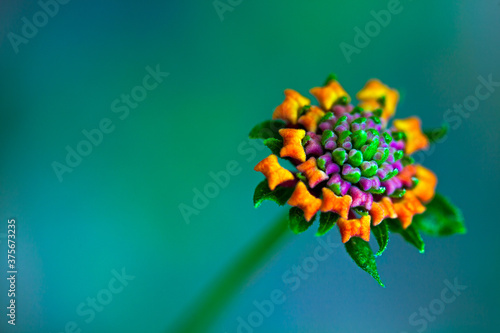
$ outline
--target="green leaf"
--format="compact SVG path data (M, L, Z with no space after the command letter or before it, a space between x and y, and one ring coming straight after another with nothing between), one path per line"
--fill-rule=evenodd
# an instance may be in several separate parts
M320 216L320 225L316 234L316 236L322 236L332 229L332 228L338 220L339 216L338 214L330 212L325 212L327 213L321 213Z
M387 223L383 220L381 223L376 226L371 226L371 230L375 236L378 244L379 245L379 249L375 256L380 256L385 250L388 244L389 240L389 233Z
M424 134L428 139L430 143L435 143L446 136L448 131L448 127L447 125L443 125L442 127L432 129L428 129L423 131Z
M425 248L425 244L421 237L421 236L417 229L412 222L405 230L403 228L400 221L396 219L386 219L388 225L391 232L400 233L406 241L413 245L418 249L420 253L424 253Z
M285 127L285 122L278 120L269 120L261 123L257 125L253 128L249 134L249 137L253 139L265 139L272 138L281 139L279 132L279 130Z
M267 180L263 180L262 182L258 184L255 190L253 199L255 208L259 207L264 200L270 200L275 202L282 207L288 200L291 196L294 190L294 187L277 187L274 191L270 191Z
M269 139L265 139L263 142L271 151L274 155L280 156L280 151L283 146L283 141L279 139L273 138L267 138Z
M426 211L422 214L414 216L412 224L425 233L434 236L448 236L456 233L463 234L467 232L464 222L463 216L459 209L454 206L450 201L440 194L436 193L436 194L432 201L426 205Z
M289 212L289 226L292 231L296 234L299 234L305 231L312 225L314 221L316 216L313 217L309 223L304 217L304 213L300 208L296 207L292 207Z
M368 273L383 287L385 287L381 280L377 270L377 268L374 255L368 242L365 241L360 238L356 237L352 237L349 241L345 243L346 250L356 264L362 269Z

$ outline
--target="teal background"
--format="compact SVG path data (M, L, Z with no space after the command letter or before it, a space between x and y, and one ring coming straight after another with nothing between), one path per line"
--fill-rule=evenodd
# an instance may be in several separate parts
M70 1L15 54L7 33L20 33L24 17L31 19L40 8L36 1L2 0L0 7L0 233L1 276L6 276L6 230L9 217L17 220L17 327L6 325L7 281L0 278L0 332L63 332L67 322L75 321L82 332L166 332L169 326L194 303L217 275L284 210L268 202L257 210L252 207L253 188L263 177L251 169L268 153L264 150L240 152L251 126L270 117L275 106L282 102L284 89L293 88L308 96L308 89L321 84L332 71L352 97L369 78L376 77L401 91L402 99L396 116L403 118L417 113L427 128L441 125L445 111L474 93L480 75L500 81L499 47L500 7L497 1L400 1L403 8L348 64L339 46L342 41L353 45L355 30L373 19L369 12L387 8L388 1L242 1L220 19L211 1ZM345 251L339 248L293 291L282 280L282 274L311 255L318 244L313 230L289 239L270 261L240 290L216 324L205 332L237 332L238 316L246 318L256 309L252 302L266 300L274 289L284 290L286 299L254 332L415 332L422 327L409 324L410 315L440 296L446 278L468 287L428 325L427 332L493 332L500 323L499 310L498 264L500 224L496 215L499 184L499 118L500 87L423 161L439 176L438 190L463 209L469 234L441 239L426 238L426 254L421 254L395 235L377 264L386 286L385 290L352 263ZM61 183L50 165L65 158L67 145L74 147L84 138L81 131L96 128L103 117L111 119L115 128ZM212 181L208 173L222 171L231 160L237 161L242 171L187 224L179 210L179 203L192 205L195 188L200 189ZM147 66L156 67L171 74L123 121L111 109L111 102L141 83ZM136 277L89 323L75 312L78 305L107 287L115 269ZM334 242L341 242L336 229L331 236Z

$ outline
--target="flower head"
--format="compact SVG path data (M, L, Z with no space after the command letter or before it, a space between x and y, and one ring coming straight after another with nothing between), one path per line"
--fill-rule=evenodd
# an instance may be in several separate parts
M274 153L256 165L255 170L264 173L270 192L265 195L281 196L274 201L296 207L291 212L302 211L303 224L307 227L311 225L316 215L320 212L320 229L324 231L337 224L343 243L348 243L354 237L369 241L371 231L376 234L378 242L383 228L387 232L388 225L404 234L411 225L415 216L424 212L428 203L434 198L437 178L430 170L416 164L410 155L419 150L428 148L430 141L420 128L420 120L416 117L391 121L399 99L398 92L377 80L370 80L357 95L359 102L356 106L350 103L350 98L334 76L330 76L324 86L311 89L310 93L318 100L319 106L311 105L310 100L293 90L285 90L285 101L274 111L273 120L282 122L274 138L267 137L264 142ZM278 157L289 161L295 168L289 171L279 165Z

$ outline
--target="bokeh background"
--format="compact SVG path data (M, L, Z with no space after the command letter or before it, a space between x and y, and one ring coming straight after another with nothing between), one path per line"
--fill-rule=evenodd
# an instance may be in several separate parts
M283 210L268 202L257 210L252 207L253 189L262 176L251 169L268 151L249 149L247 134L253 125L270 117L275 106L282 102L284 88L292 88L306 94L311 87L321 84L329 73L334 71L352 97L369 78L377 77L403 94L397 116L420 115L426 128L442 125L446 111L475 93L479 75L500 82L500 4L497 0L477 1L400 0L401 11L348 61L339 47L342 42L354 45L355 27L362 29L374 18L369 12L387 9L389 1L305 1L223 0L225 11L219 16L212 0L186 1L69 1L15 51L11 33L21 36L25 18L31 22L42 6L35 1L0 0L0 242L1 276L6 278L7 219L17 220L17 326L7 325L7 280L0 278L0 332L166 332L173 322L199 300L199 295ZM238 332L238 317L247 318L275 288L284 292L286 299L253 332L493 332L500 324L499 285L500 225L496 216L499 184L500 87L458 124L423 162L439 175L438 190L463 209L469 234L441 239L427 238L425 255L393 235L388 249L378 262L385 289L356 267L340 246L292 291L281 275L310 257L318 245L313 230L288 239L236 295L224 313L207 332ZM82 130L93 130L106 117L112 121L114 132L105 134L101 143L60 181L53 169L53 161L64 163L67 145L74 149L83 138ZM212 181L208 172L218 172L234 159L242 171L187 223L178 209L181 203L192 206L194 192ZM142 83L148 65L170 74L122 120L112 109L113 101ZM424 328L410 324L411 315L439 298L446 282L455 280L468 287ZM114 271L123 271L135 278L92 318L77 314L77 307L107 288ZM331 234L332 242L341 242L336 229Z

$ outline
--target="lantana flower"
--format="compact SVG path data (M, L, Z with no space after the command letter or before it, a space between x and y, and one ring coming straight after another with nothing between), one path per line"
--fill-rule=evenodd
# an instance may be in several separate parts
M347 251L358 265L370 274L381 284L374 257L384 252L389 240L389 231L398 233L423 253L424 244L419 231L438 236L465 232L462 215L447 199L436 193L437 177L431 170L415 163L411 155L419 150L427 149L437 138L422 132L420 118L412 117L390 121L396 111L400 93L377 80L369 80L356 96L359 101L357 105L352 105L350 97L332 74L323 86L314 88L309 91L318 100L318 105L312 105L310 99L291 89L285 90L285 100L275 110L270 120L256 126L250 134L251 138L262 139L272 153L255 166L255 171L261 172L266 178L257 186L254 196L254 203L257 208L265 199L290 206L289 219L290 228L297 234L309 229L319 214L318 236L324 235L336 225ZM368 243L373 234L380 248L374 256ZM289 171L279 159L287 160L295 167ZM446 131L430 131L444 135Z

